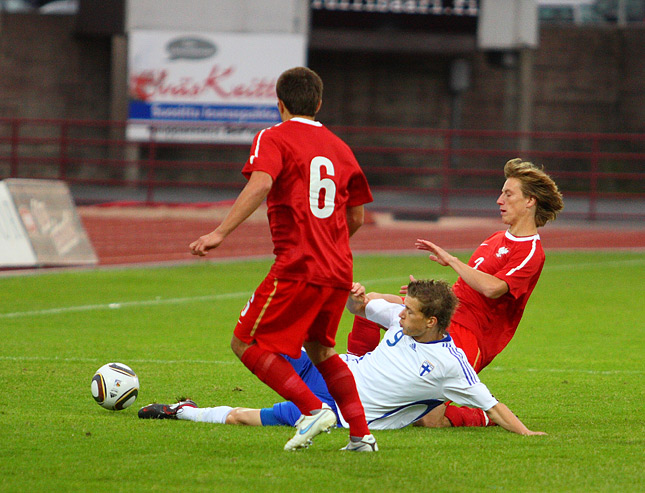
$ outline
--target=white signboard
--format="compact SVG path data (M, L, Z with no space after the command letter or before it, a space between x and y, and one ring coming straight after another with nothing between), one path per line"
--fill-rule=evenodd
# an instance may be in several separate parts
M36 256L34 252L29 238L22 224L20 217L12 199L11 194L4 182L0 182L0 267L14 267L35 266L37 262Z
M305 65L306 56L306 38L303 34L253 33L193 33L162 31L136 30L129 34L129 110L127 136L129 140L147 140L153 138L158 141L250 143L257 131L280 121L276 103L275 84L280 74L288 68Z
M478 18L477 41L477 47L482 50L514 50L522 48L537 48L539 44L538 25L538 8L536 0L485 0L482 4Z
M2 209L2 230L6 229L14 234L13 240L6 244L11 247L14 265L36 265L40 266L97 264L98 260L78 214L68 187L64 182L56 180L8 179L0 183L0 201ZM3 239L0 243L0 257L4 256L6 250L2 241L12 236L6 233L0 235ZM15 221L19 224L20 230L14 225Z

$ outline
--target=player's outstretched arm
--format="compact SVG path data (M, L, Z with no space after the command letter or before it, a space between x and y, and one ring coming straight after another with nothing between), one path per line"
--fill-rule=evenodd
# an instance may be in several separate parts
M509 289L507 283L500 279L492 275L475 269L464 263L435 244L427 240L418 239L415 243L416 249L425 250L430 252L429 258L443 266L450 266L471 288L489 298L494 299L498 298L505 294Z
M364 286L357 282L354 282L347 302L346 307L350 313L366 318L365 309L366 305L371 301L375 299L383 299L391 303L401 304L401 297L396 295L372 292L366 294Z
M210 250L218 247L231 232L233 231L253 213L260 205L266 197L271 189L273 182L272 177L267 173L260 171L256 171L252 173L247 184L237 198L233 206L223 221L215 230L208 234L191 243L189 247L192 254L195 255L204 256Z
M509 431L523 435L547 435L543 432L530 430L513 414L507 406L500 402L498 403L486 412L486 413L491 420L498 425Z
M402 304L402 300L401 296L385 293L370 292L366 296L368 302L375 299L382 299L391 303L398 304Z

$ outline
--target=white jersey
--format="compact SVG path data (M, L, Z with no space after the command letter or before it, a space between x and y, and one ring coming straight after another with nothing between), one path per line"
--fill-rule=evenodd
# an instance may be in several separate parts
M366 307L366 315L369 320L389 328L375 350L362 356L342 355L354 375L359 395L364 408L369 428L374 430L402 428L419 419L439 404L449 400L459 404L488 410L498 403L484 384L480 382L462 350L455 346L450 336L428 343L420 343L402 333L399 315L404 306L379 299L370 301ZM347 425L341 415L343 426Z

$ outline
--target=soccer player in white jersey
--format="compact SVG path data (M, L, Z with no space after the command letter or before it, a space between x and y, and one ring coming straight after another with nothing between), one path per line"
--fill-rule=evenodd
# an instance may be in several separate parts
M354 376L369 428L373 430L401 428L418 421L430 411L448 400L464 405L474 406L484 410L490 420L508 430L523 435L545 434L529 430L503 403L497 401L477 376L462 350L456 347L446 330L458 301L450 286L444 281L429 280L419 281L411 281L403 304L389 302L375 293L366 296L364 287L359 283L354 283L347 305L348 310L388 328L386 334L375 350L362 356L342 355ZM139 418L167 418L227 424L262 425L294 425L301 413L292 402L280 402L270 408L256 409L223 406L199 409L194 402L185 400L173 405L153 404L139 410ZM303 380L322 401L328 403L337 414L339 425L347 425L315 367L304 353L298 360L289 360Z
M504 168L505 181L497 201L501 218L507 229L494 233L482 242L466 264L431 241L419 239L416 244L417 248L431 252L429 258L440 265L451 268L460 276L453 288L460 302L450 324L449 331L456 346L463 350L474 369L479 373L505 348L515 334L530 296L538 281L545 260L538 229L555 218L563 206L562 196L553 180L540 168L532 163L517 158L508 161ZM432 427L469 426L486 426L486 416L480 409L463 406L440 406L424 417L421 424ZM378 325L356 316L354 326L348 338L348 353L360 355L372 350L379 343L380 333ZM390 295L386 299L397 302L398 296Z

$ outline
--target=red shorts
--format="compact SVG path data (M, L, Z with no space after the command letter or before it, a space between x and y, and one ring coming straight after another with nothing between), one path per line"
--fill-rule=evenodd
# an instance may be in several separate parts
M317 341L327 347L334 347L336 334L350 290L314 285L302 281L280 280L268 275L260 285L242 311L233 334L246 344L257 343L260 348L271 352L285 354L296 359L300 356L302 346L305 341Z
M449 333L453 340L456 346L463 350L469 362L476 372L479 373L482 369L482 356L478 344L476 336L467 328L453 321L449 328Z

